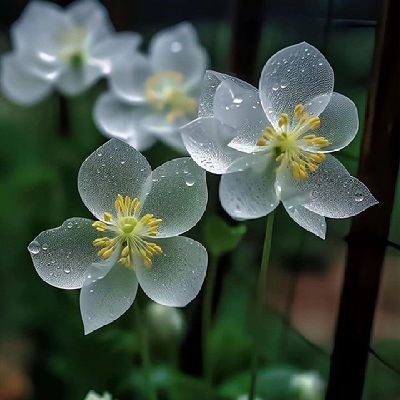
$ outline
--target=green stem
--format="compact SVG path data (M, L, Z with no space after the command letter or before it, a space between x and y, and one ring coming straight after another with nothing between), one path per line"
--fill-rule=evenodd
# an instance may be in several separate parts
M261 264L257 284L257 293L256 304L254 329L256 330L256 324L262 314L263 302L267 287L267 279L271 250L272 235L274 216L274 212L271 212L267 218L266 228L264 242ZM254 339L254 343L251 361L251 376L248 400L254 400L256 395L256 389L257 375L259 360L259 352L260 350L258 334L256 332Z
M212 305L216 276L218 260L218 257L210 255L210 261L207 274L206 281L205 290L203 299L202 314L202 337L203 359L203 371L206 382L210 387L212 384L212 370L210 360L210 352L208 346L208 337L210 333L212 314Z
M152 379L152 370L150 358L148 338L147 331L146 323L142 316L141 310L137 301L134 307L134 314L136 319L136 323L140 338L140 352L142 364L144 371L146 382L146 393L148 396L149 400L157 400L157 395Z

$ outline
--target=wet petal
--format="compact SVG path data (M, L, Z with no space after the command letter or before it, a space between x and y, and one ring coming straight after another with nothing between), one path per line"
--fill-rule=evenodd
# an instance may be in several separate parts
M80 169L78 177L78 188L82 199L86 206L93 214L97 219L103 219L103 213L107 211L115 216L114 203L118 195L127 196L134 198L136 197L143 200L150 189L148 178L151 173L151 169L145 157L131 146L123 142L116 139L111 139L86 158Z
M150 44L150 57L151 63L156 72L175 71L182 73L185 78L186 87L192 87L200 83L203 77L207 63L207 55L205 51L199 44L197 39L197 35L193 26L189 23L181 23L171 28L161 31L154 36Z
M112 91L120 98L127 102L137 103L146 102L145 95L145 84L146 80L153 72L151 65L148 59L140 54L137 53L129 62L120 63L111 72L109 80Z
M10 53L2 57L1 82L2 91L6 97L15 103L21 105L31 105L40 101L48 95L52 88L51 83L41 78L36 77L26 72L15 54Z
M87 271L85 282L80 293L80 306L85 334L88 334L116 320L130 308L136 296L138 284L135 272L130 270L119 264L115 264L109 269L108 265L100 264L93 264Z
M264 154L253 156L253 162L251 166L243 171L224 175L222 176L220 184L219 193L221 204L227 213L233 218L238 220L253 219L261 217L266 215L275 209L279 202L274 189L275 169L272 157Z
M163 113L155 111L148 106L147 112L143 114L140 122L141 128L157 135L160 136L174 135L178 132L179 128L190 121L186 118L179 118L172 122L168 121L166 115Z
M141 107L137 107L123 102L110 92L100 96L96 102L94 109L94 118L97 128L107 136L116 138L124 141L128 143L137 150L142 151L150 147L155 142L155 137L147 132L138 128L138 124L142 117L144 112Z
M195 162L200 166L211 173L220 174L226 173L234 162L244 155L242 153L227 146L227 145L235 134L234 130L228 126L223 124L215 118L210 117L199 118L181 128L182 139L187 150Z
M285 113L292 114L296 105L301 104L305 105L305 111L313 115L318 115L324 110L330 99L334 83L334 73L329 63L321 53L314 47L304 42L279 50L268 60L262 71L260 81L260 96L263 107L267 116L275 127L280 114ZM311 101L320 95L318 103Z
M73 96L77 95L81 93L87 89L97 81L103 74L102 67L99 65L94 65L84 64L78 68L71 66L65 69L60 75L56 83L59 90L64 94L69 96Z
M93 221L82 218L72 218L65 221L60 227L48 230L41 233L29 244L28 249L31 255L36 271L43 280L53 286L65 289L75 289L80 288L83 284L86 273L91 264L97 260L97 249L92 245L93 240L99 237L99 233L92 226Z
M136 272L139 283L144 292L154 301L165 306L182 307L186 305L196 297L200 290L205 277L207 266L208 258L206 249L199 243L189 238L180 236L178 237L156 240L157 244L162 248L163 254L159 256L154 256L152 268L148 269L141 265L137 265Z
M198 167L191 158L179 158L165 163L154 170L151 176L152 184L151 190L147 197L141 214L152 213L157 218L161 218L162 222L158 230L158 237L166 237L175 236L187 231L193 227L199 221L205 210L208 198L205 171Z
M302 227L308 231L313 233L319 237L325 240L326 228L326 222L324 217L311 211L300 205L287 205L283 203L287 212L292 219Z
M230 79L225 79L218 87L215 93L214 102L214 117L221 121L223 123L230 126L235 129L239 128L240 126L249 121L262 125L266 127L269 123L260 102L258 90L255 88L245 88L239 85Z
M349 98L337 93L333 93L330 101L326 108L320 115L321 124L319 128L311 132L317 136L321 136L329 140L330 145L321 149L317 148L319 152L330 152L339 150L348 145L354 138L358 130L359 124L357 109L354 103Z

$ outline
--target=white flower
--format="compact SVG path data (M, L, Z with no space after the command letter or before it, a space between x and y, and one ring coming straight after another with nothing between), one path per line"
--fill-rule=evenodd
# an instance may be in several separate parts
M236 78L210 71L205 75L199 107L199 118L182 128L182 138L189 153L200 166L213 173L222 174L219 193L222 205L231 217L240 220L262 217L274 210L281 201L291 217L304 228L324 239L326 228L325 217L344 218L355 215L378 203L365 186L358 180L350 175L342 164L329 154L346 146L353 140L358 129L357 109L352 101L343 95L333 92L334 79L333 70L322 54L315 48L305 42L283 49L270 58L262 71L259 90Z
M86 396L84 400L112 400L112 396L108 393L106 392L101 396L96 393L97 392L91 391L86 395Z
M305 373L300 373L293 376L290 381L290 385L291 389L295 392L300 400L322 400L324 393L324 383L321 378L317 373L311 372Z
M14 47L13 51L3 56L2 61L1 83L4 94L12 101L21 105L30 105L38 102L48 95L54 87L65 95L75 95L80 93L96 82L101 77L110 73L113 68L126 58L130 54L134 54L140 42L139 34L132 33L114 33L105 8L95 0L77 0L64 9L55 4L41 1L32 1L26 8L21 16L13 25L11 31L12 43Z
M119 318L133 304L139 283L144 292L154 301L163 305L177 307L185 306L198 294L205 276L207 264L207 252L201 244L191 239L179 235L189 230L198 222L205 210L207 201L207 189L204 171L188 157L169 161L152 171L146 159L128 144L112 139L99 148L84 161L80 169L78 179L78 189L84 203L98 221L82 218L70 218L62 226L42 232L28 246L35 267L40 277L49 284L64 289L74 289L81 288L80 303L82 317L86 334L91 332Z
M182 23L176 26L158 33L154 36L150 44L148 57L138 53L137 55L111 72L109 80L111 90L99 97L94 110L94 118L98 127L106 136L113 137L126 141L138 150L144 150L149 147L158 139L181 151L185 151L178 131L179 127L192 120L197 114L200 86L205 70L207 62L207 55L204 49L199 45L196 32L192 25L188 23Z

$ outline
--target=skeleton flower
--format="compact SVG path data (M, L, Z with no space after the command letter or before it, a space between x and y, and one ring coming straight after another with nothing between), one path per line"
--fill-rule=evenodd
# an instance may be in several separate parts
M148 57L138 53L125 63L120 65L112 71L109 78L110 86L110 91L100 96L95 106L94 119L99 129L107 136L113 137L126 141L138 150L144 150L149 147L158 139L181 151L186 151L179 134L178 128L193 119L197 114L200 85L204 75L207 61L206 51L199 45L196 33L192 25L188 23L182 23L174 27L157 33L151 40Z
M39 1L33 1L27 6L22 15L14 24L11 30L11 36L14 50L3 57L2 62L1 84L4 94L12 101L21 105L30 105L38 102L48 95L54 87L65 95L76 95L88 88L102 76L109 74L113 67L126 58L128 54L134 54L140 41L139 35L132 33L114 33L105 8L95 0L76 0L64 10L55 4Z
M199 109L199 118L182 128L183 141L192 158L207 171L222 175L219 192L222 205L231 217L240 220L262 217L274 210L281 201L291 217L304 228L324 239L326 228L325 217L344 218L355 215L378 202L359 180L350 175L342 164L330 154L348 145L355 136L358 129L357 109L352 101L343 95L333 92L334 78L333 71L327 60L317 49L305 42L283 49L271 57L263 68L260 80L260 90L236 78L210 71L206 72Z
M193 227L204 213L207 201L207 190L204 171L189 158L181 158L170 161L152 171L146 159L132 147L116 139L112 139L91 154L82 164L78 178L78 188L83 202L98 220L94 222L84 218L70 218L60 227L42 232L28 246L35 267L40 277L49 284L64 289L80 289L80 307L86 335L118 318L133 304L139 284L147 295L154 301L162 305L178 307L186 306L198 293L205 277L207 262L207 252L201 244L191 239L179 235Z
M103 393L103 395L100 395L93 391L90 391L87 395L84 400L112 400L112 396L107 392Z

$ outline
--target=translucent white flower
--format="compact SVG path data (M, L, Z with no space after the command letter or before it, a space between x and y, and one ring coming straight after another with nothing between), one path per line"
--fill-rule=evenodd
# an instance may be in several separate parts
M19 19L14 24L11 29L11 39L14 47L13 51L3 56L2 61L1 83L4 94L13 102L23 105L30 105L40 101L50 93L54 87L65 95L75 95L80 93L96 82L101 77L110 73L114 67L126 59L129 54L134 54L140 42L139 34L125 32L121 33L114 33L106 10L97 0L77 0L64 9L55 4L41 1L34 1L30 2Z
M179 127L192 120L197 114L199 93L207 62L207 55L204 49L199 45L197 35L193 26L188 23L182 23L176 26L158 33L154 36L150 44L148 57L138 53L134 57L111 72L109 80L110 84L110 91L99 97L94 110L94 118L98 127L106 136L113 137L126 141L138 150L144 150L152 145L156 139L160 139L168 145L181 151L185 151L178 131Z
M296 394L300 400L322 400L324 395L324 390L325 386L323 381L321 377L317 373L313 372L302 373L296 374L291 378L290 383L291 388Z
M28 246L35 267L40 277L48 283L59 288L68 289L81 288L80 303L82 317L86 334L119 318L133 304L139 283L143 290L153 301L166 306L183 307L198 294L205 276L207 264L207 252L201 244L189 238L179 235L189 230L198 222L205 210L207 201L207 189L204 171L189 158L180 158L169 161L152 171L146 159L137 151L127 144L113 138L99 148L84 161L80 169L78 179L78 189L84 203L98 221L82 218L72 218L65 221L62 226L42 232Z
M333 70L322 54L315 48L305 42L285 48L273 55L265 65L260 78L260 90L238 79L208 70L204 79L199 108L199 118L182 128L182 138L189 153L200 166L213 173L222 174L219 193L222 205L231 217L239 220L263 217L274 210L281 201L289 214L298 224L322 238L325 238L326 224L325 217L344 218L355 215L378 203L363 183L350 175L342 164L328 153L342 149L352 141L358 129L358 114L354 103L343 95L333 92L334 80Z
M93 391L90 391L86 396L84 400L112 400L112 396L108 393L106 392L102 394L104 395L100 395Z

